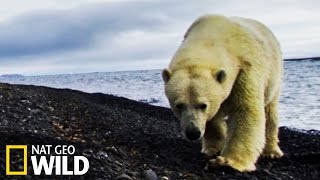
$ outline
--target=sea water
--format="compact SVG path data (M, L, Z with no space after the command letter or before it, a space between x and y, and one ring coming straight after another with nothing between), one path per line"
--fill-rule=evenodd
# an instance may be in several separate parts
M142 71L108 72L102 72L79 74L47 75L43 76L32 76L10 75L0 76L0 82L5 82L13 84L28 84L45 86L57 88L68 88L93 93L98 92L115 95L158 106L169 107L168 102L164 94L164 88L161 76L161 70L146 70ZM282 87L279 110L280 118L280 125L307 130L314 129L320 130L320 61L310 60L304 61L285 61L284 66L285 72Z

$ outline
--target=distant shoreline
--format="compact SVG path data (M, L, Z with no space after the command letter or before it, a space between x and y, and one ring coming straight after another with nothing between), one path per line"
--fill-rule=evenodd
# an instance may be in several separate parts
M0 78L9 78L29 76L49 76L62 75L79 74L83 74L100 73L113 73L124 72L141 71L159 70L162 70L160 69L141 69L143 70L136 69L138 70L131 70L115 71L97 72L88 72L76 73L72 73L52 74L34 75L27 75L19 74L13 73L15 74L0 74ZM287 58L282 60L285 61L308 61L308 60L312 61L316 61L320 60L320 57L307 57L303 58Z
M284 59L284 61L299 61L312 60L313 61L320 60L320 57L308 57L306 58L294 58Z

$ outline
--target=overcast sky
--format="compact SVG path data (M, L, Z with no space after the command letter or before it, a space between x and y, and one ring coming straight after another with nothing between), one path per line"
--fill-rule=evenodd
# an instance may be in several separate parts
M167 66L173 54L179 45L188 26L198 17L205 14L222 14L228 16L240 16L257 19L265 24L273 31L280 41L285 58L300 57L320 56L320 1L300 0L271 0L267 1L251 0L204 0L198 1L172 0L58 0L8 0L1 1L0 12L0 75L16 73L28 75L74 73L150 69L161 69Z

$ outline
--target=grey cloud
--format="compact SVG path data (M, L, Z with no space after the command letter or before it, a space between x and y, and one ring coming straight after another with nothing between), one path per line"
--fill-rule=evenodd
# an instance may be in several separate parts
M0 24L0 58L27 55L49 53L59 51L67 51L75 49L88 47L94 45L96 38L101 33L112 36L116 33L130 29L141 29L145 28L152 29L165 23L161 19L147 11L143 11L144 9L149 10L147 3L138 4L130 3L126 4L120 3L114 4L103 4L99 6L83 7L79 9L44 12L37 12L14 18L4 23Z
M225 1L212 0L194 1L188 1L178 0L174 1L162 0L149 0L151 1L119 2L114 2L95 4L89 3L85 6L77 6L73 9L64 10L36 11L28 14L24 14L0 23L0 74L4 72L28 72L32 70L24 70L23 63L33 68L31 64L41 64L42 74L46 72L45 66L50 66L50 73L74 71L97 71L103 69L109 70L134 69L148 63L150 67L154 58L154 68L162 68L158 64L168 64L171 57L179 44L186 29L198 16L205 14L223 14L229 16L242 16L259 20L271 28L279 39L286 57L298 57L319 54L317 49L319 42L317 33L320 27L317 23L320 19L318 11L320 7L314 2L312 6L307 1L291 0L278 1L274 0L257 2L252 0L244 1L229 0ZM132 32L139 32L138 35ZM10 66L11 71L7 70Z

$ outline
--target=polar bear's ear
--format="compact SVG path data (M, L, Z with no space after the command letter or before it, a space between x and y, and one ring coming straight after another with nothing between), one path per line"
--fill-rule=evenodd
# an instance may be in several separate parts
M216 79L219 83L223 83L224 82L226 78L226 74L224 70L219 70L216 74Z
M247 60L247 58L243 56L237 56L238 60L239 60L241 65L241 69L244 70L249 68L253 65Z
M164 69L162 72L162 77L164 82L167 83L169 80L171 76L171 73L169 69Z

